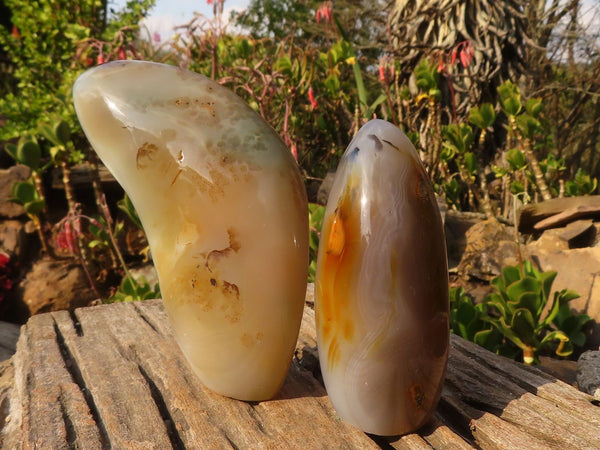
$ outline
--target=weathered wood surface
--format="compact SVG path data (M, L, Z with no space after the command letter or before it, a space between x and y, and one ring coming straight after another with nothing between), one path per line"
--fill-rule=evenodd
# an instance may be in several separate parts
M471 343L452 335L448 373L440 405L432 421L417 433L397 438L369 437L338 419L319 380L313 310L307 305L295 356L286 380L276 399L258 403L242 402L222 397L209 391L196 379L176 344L160 300L99 306L33 316L23 330L13 359L14 383L1 407L2 429L0 447L10 449L112 448L117 449L191 449L234 448L246 449L395 448L399 449L528 448L600 448L600 407L594 398L537 370L497 356Z

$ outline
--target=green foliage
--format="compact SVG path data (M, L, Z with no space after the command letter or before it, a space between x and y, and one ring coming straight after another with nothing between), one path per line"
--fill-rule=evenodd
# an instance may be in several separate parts
M464 155L471 148L473 141L473 135L472 128L466 124L455 125L457 124L452 124L442 127L442 134L444 138L443 145L446 152L442 158L449 160L459 155Z
M483 347L490 349L495 349L501 344L502 336L496 329L483 319L486 313L486 308L484 304L474 304L472 300L463 289L463 287L450 289L450 331L470 341L474 342Z
M92 237L88 243L88 247L93 250L102 251L106 251L112 249L111 237L108 230L108 226L105 219L100 217L89 223L88 230ZM120 221L115 223L114 228L112 232L116 240L122 234L124 225Z
M123 198L117 204L119 209L125 213L128 217L139 229L143 230L143 226L135 208L128 195L126 193Z
M574 178L570 180L565 183L565 193L567 196L571 196L592 195L597 190L598 186L598 179L587 174L584 169L578 168Z
M497 88L499 96L500 105L504 113L508 116L517 116L521 112L522 106L521 94L518 86L509 81L506 81Z
M308 282L314 282L315 278L316 268L318 249L325 211L325 207L311 202L308 207L309 217L309 259L308 278Z
M161 298L160 288L157 282L153 288L143 276L138 279L133 278L131 275L126 275L123 279L117 291L112 295L108 301L111 303L116 302L127 302L151 299L157 299Z
M5 150L17 163L26 165L33 170L31 171L36 171L40 168L40 164L42 155L41 148L35 139L23 136L21 137L16 145L11 143L6 144Z
M590 318L586 315L573 314L568 306L568 302L580 296L575 292L565 289L550 295L556 272L540 272L528 261L521 266L509 266L504 268L501 275L491 281L495 291L487 296L481 304L474 305L461 289L451 290L451 328L453 332L486 348L497 353L514 358L518 355L528 364L538 362L538 353L543 352L551 352L560 357L566 357L572 354L575 346L582 347L585 343L585 335L582 330Z
M40 196L33 181L29 180L30 181L16 182L11 189L11 196L10 200L23 206L27 215L31 217L34 216L38 216L44 208L46 202Z
M439 74L437 68L431 63L427 59L423 59L415 69L414 73L416 80L416 84L424 94L435 100L439 100L441 96L441 92L439 88Z
M473 106L469 112L469 122L474 125L478 127L482 130L490 130L492 126L496 120L496 113L494 108L491 103L484 103L479 106Z
M7 118L6 126L0 129L0 141L27 136L36 136L38 124L46 117L55 115L68 122L69 127L80 134L71 100L71 86L79 73L93 63L98 47L88 46L89 43L105 39L111 40L127 26L128 39L132 40L135 35L131 25L137 22L154 2L150 0L130 1L122 13L113 20L107 21L107 2L96 0L78 0L77 5L63 0L39 0L33 3L17 0L6 0L5 4L12 10L11 19L17 33L10 34L9 30L0 26L0 45L8 55L15 67L14 76L17 82L16 89L0 99L0 110Z

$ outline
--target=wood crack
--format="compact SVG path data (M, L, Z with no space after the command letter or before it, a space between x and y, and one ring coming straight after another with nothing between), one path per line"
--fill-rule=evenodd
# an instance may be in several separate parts
M159 330L157 328L150 318L147 316L137 303L139 302L135 302L133 305L135 310L139 316L155 333L160 334Z
M66 404L65 393L61 385L59 399L60 405L60 409L65 428L66 434L66 440L69 448L75 448L75 444L77 440L76 430L72 421L68 413Z
M87 387L84 379L75 360L55 319L53 317L54 329L58 346L66 369L70 376L74 384L78 386L82 394L94 422L99 431L102 449L111 449L110 440L108 434L92 395Z
M172 416L160 390L145 370L142 365L138 364L138 370L148 385L152 399L156 405L158 410L167 430L167 433L173 449L178 450L185 450L186 447L176 427L174 418Z
M69 316L72 322L74 328L78 337L82 337L84 334L81 324L78 319L76 315L74 310L69 310Z
M265 430L259 411L255 408L260 404L257 402L245 402L249 405L248 411L249 415L255 423L257 427L258 431L265 435L266 435L270 434Z

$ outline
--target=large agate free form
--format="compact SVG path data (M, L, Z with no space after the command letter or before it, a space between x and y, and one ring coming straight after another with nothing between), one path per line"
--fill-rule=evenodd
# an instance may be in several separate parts
M285 378L296 342L303 310L307 269L307 203L305 189L295 161L275 132L237 96L209 78L171 66L139 61L119 61L91 69L77 79L73 92L76 111L86 135L99 156L131 198L146 232L159 278L162 296L176 339L195 372L206 386L220 394L242 400L257 401L274 397Z
M411 432L423 425L435 409L441 392L447 360L449 337L449 308L447 266L444 235L439 211L425 171L411 142L398 128L382 120L372 120L362 127L348 147L340 162L328 201L319 248L316 277L316 313L319 359L326 388L334 407L341 418L366 432L381 435L397 435Z

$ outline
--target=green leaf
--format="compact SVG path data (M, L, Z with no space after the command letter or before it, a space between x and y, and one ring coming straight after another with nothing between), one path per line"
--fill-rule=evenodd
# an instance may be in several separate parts
M509 164L512 170L517 171L515 170L520 170L526 167L527 163L524 154L518 149L510 149L507 153L506 159Z
M22 205L29 203L38 199L39 197L36 189L33 183L29 181L22 182L17 182L12 185L11 190L11 195L13 199L18 203Z
M95 248L104 244L105 243L99 240L93 240L88 243L88 247L91 249Z
M497 319L486 316L485 320L495 327L504 337L508 339L520 348L523 349L527 346L516 333L512 329L506 322L503 317Z
M464 157L464 163L466 168L470 175L474 175L477 169L477 164L475 156L472 152L465 152Z
M541 292L541 283L537 280L531 277L527 276L509 285L506 289L507 294L510 298L510 302L516 305L520 305L520 301L524 293L533 293L537 295L539 300ZM534 312L536 311L538 305L536 300ZM528 298L527 301L531 301Z
M5 147L5 151L15 160L18 161L17 156L17 145L11 143L7 143Z
M340 81L339 79L336 75L332 74L325 79L324 84L327 89L331 95L333 95L337 94L340 89Z
M435 66L425 59L423 59L415 69L414 72L416 81L416 85L424 92L429 92L433 89L438 89L438 80L439 76L437 70Z
M67 122L62 119L54 124L53 133L56 137L60 145L67 146L71 139L71 131L69 126Z
M367 107L367 93L365 88L360 66L357 61L352 65L355 81L357 88L358 98L361 111L362 109ZM370 118L370 117L363 114L365 117ZM367 112L365 109L365 113Z
M474 107L470 109L469 116L469 122L483 130L491 127L496 119L496 114L493 105L490 103L484 103L479 107Z
M125 213L134 224L141 230L144 230L140 219L131 200L126 193L123 198L117 202L118 208Z
M552 305L546 316L542 322L542 326L547 326L554 321L556 316L557 316L562 305L561 305L559 293L555 292L553 300Z
M292 74L292 63L290 58L286 55L285 55L281 57L276 61L275 60L274 68L279 71L285 74L290 75Z
M557 272L553 271L548 271L539 275L538 279L539 278L542 284L542 294L546 299L550 298L551 289L553 282L557 276Z
M23 205L26 212L29 215L37 216L38 215L42 212L45 206L45 201L41 199L37 199L39 200L34 200L30 202L28 202Z
M535 326L536 324L530 311L525 308L519 308L514 313L511 325L511 330L518 336L520 340L532 347L536 347L537 341L535 334Z
M506 287L521 279L521 272L518 266L508 266L503 269L502 274L505 288Z
M561 303L565 303L580 297L580 295L576 292L568 289L564 289L560 291L559 295L560 301Z
M29 140L24 140L19 143L17 147L16 154L16 160L21 163L29 167L34 171L38 169L40 164L41 158L41 150L39 146L36 142Z
M521 110L522 106L521 101L521 96L519 88L510 81L506 81L498 87L497 91L500 97L500 101L503 111L509 116L517 116Z
M522 135L527 138L533 139L537 131L541 131L541 125L539 121L533 117L528 114L520 114L516 119L517 125Z
M38 133L48 141L56 146L61 144L54 132L53 128L49 125L45 123L43 123L38 126Z
M481 330L475 333L473 338L473 342L491 351L495 351L499 343L498 332L493 328L489 328L487 329Z
M527 100L526 105L526 109L527 113L533 117L538 118L543 108L543 104L541 99L539 98L532 98Z
M365 118L370 118L372 117L375 110L380 104L387 100L387 95L383 94L381 94L369 107L366 111L364 115Z

